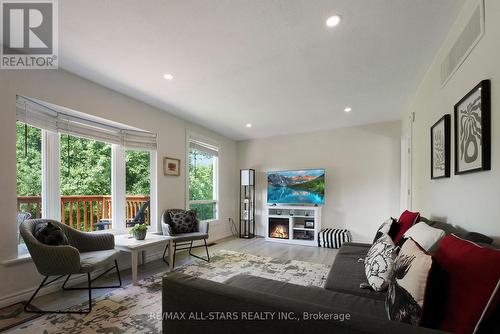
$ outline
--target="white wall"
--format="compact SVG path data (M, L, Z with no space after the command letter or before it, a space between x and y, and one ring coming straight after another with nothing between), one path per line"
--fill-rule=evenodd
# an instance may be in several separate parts
M215 240L230 235L230 227L227 222L229 217L237 218L237 183L236 142L152 107L62 70L9 70L0 70L0 150L1 154L0 165L0 211L2 215L0 222L0 260L15 258L17 253L16 234L16 189L15 110L16 94L32 97L118 122L158 133L158 205L159 217L165 208L185 208L185 191L186 131L191 131L216 140L220 146L220 222L211 225L211 239ZM31 262L7 266L0 265L0 276L2 280L0 287L0 305L7 301L7 297L14 297L35 287L40 282L40 278ZM181 177L163 176L162 160L164 156L174 157L182 159Z
M267 195L266 191L267 183L265 171L311 168L326 168L325 204L322 210L323 227L350 228L355 241L371 241L379 225L390 216L399 215L400 155L400 135L401 123L398 121L317 132L244 141L238 143L238 160L240 168L254 168L256 172L257 235L265 235L265 221L263 215L265 211Z
M467 1L462 12L450 32L446 40L427 73L409 106L403 115L403 119L407 120L411 112L415 112L415 121L413 127L413 208L428 217L443 220L471 231L477 231L500 239L500 145L498 145L500 138L500 5L498 0L485 0L486 16L485 35L466 60L443 89L440 85L440 64L468 20L478 0ZM454 175L453 114L453 107L464 95L483 79L491 79L492 108L491 113L492 129L491 146L492 151L491 162L491 171L487 171L464 175ZM451 179L430 180L430 127L446 113L452 114L452 154ZM403 132L408 130L407 122L403 121Z

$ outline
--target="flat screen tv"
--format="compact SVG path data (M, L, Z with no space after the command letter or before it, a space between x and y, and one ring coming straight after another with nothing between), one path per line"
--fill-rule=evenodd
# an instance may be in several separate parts
M325 169L309 169L305 170L283 171L277 171L267 172L268 187L267 192L267 200L268 204L299 204L320 205L324 204L324 195L325 173Z

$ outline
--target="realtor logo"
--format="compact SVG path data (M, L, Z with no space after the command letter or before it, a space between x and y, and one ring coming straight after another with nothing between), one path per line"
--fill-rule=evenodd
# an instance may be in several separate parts
M1 29L1 69L55 69L58 67L57 12L57 4L56 0L33 0L29 1L11 0L0 0L0 16L2 20Z

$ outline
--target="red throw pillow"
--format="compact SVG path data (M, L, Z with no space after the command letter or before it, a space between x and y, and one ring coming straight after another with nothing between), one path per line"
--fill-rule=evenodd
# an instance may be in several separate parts
M453 235L443 238L436 253L427 291L422 322L423 326L438 329L457 334L464 333L473 333L478 323L490 320L488 316L493 309L498 309L499 297L494 295L500 278L500 251L481 247L471 242L459 238Z
M393 240L395 244L397 244L403 236L406 231L416 223L418 222L420 216L420 212L411 212L407 210L402 213L400 217L397 225L397 229L394 234Z

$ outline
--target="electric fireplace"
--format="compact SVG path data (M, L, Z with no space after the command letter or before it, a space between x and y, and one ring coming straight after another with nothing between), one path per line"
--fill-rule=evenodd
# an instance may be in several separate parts
M269 230L268 232L269 238L282 239L289 239L289 219L287 218L271 218L270 217L268 227L269 225Z

